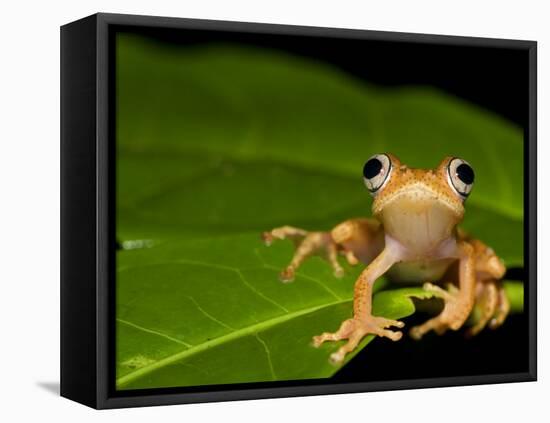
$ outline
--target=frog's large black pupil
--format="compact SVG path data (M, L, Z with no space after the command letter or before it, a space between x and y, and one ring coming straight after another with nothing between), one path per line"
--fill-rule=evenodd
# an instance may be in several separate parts
M363 174L366 179L371 179L379 174L382 168L382 163L379 159L375 158L372 158L365 163L363 170Z
M474 172L471 166L467 165L469 164L461 163L456 169L456 173L459 179L464 183L468 185L471 185L474 181Z

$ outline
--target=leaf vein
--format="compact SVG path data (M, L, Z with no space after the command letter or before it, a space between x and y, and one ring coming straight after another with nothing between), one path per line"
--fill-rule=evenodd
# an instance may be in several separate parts
M295 318L315 312L325 308L349 302L351 302L351 298L346 300L338 301L311 307L306 309L295 311L284 315L280 315L263 321L234 331L228 334L220 336L171 355L164 358L117 379L117 386L122 387L136 379L163 367L188 358L198 353L220 345L229 341L252 335L265 329L270 328Z
M188 298L197 308L201 313L209 319L222 326L230 330L234 330L236 329L232 327L219 320L204 310L194 298L190 296L188 296Z
M277 377L274 368L271 356L271 352L268 347L265 341L260 337L259 333L256 333L255 336L256 338L263 347L265 351L267 360L270 370L272 378L272 380L277 380Z
M150 263L142 266L151 266L165 264L175 264L173 263L188 264L209 267L230 271L237 273L237 274L244 285L257 295L263 299L269 302L273 305L277 307L286 313L290 311L283 306L267 296L261 292L248 282L242 273L240 269L233 267L222 265L199 261L186 259L179 259L174 261L166 262L160 262ZM119 271L126 270L131 267L128 266L119 268ZM139 266L135 265L134 268Z
M147 333L153 334L167 339L190 348L195 346L186 342L170 336L161 332L144 327L123 319L117 318L116 320L120 322L129 326Z
M265 295L256 289L253 285L248 282L242 273L239 269L236 269L236 271L243 283L252 291L265 300L284 311L285 313L289 313L289 310L275 301Z

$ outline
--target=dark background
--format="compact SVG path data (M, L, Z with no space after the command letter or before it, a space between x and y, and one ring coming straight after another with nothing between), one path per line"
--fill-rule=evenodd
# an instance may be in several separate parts
M279 50L330 64L369 83L387 86L412 85L430 85L482 106L523 127L527 128L529 91L528 84L528 53L526 49L451 45L439 45L428 43L379 41L290 35L196 30L177 30L162 28L124 28L125 31L147 35L161 42L176 43L180 45L195 45L205 43L235 43Z
M375 41L358 39L354 40L337 38L190 30L179 30L152 28L127 28L123 30L149 36L161 42L194 45L208 43L235 43L279 50L330 64L368 83L386 86L415 85L427 85L435 87L487 109L516 124L526 131L528 124L529 79L528 50L506 48L448 45L437 45L426 43ZM509 316L503 327L493 331L488 329L472 339L465 339L463 331L449 332L442 337L429 333L419 343L406 337L395 343L386 339L377 339L330 380L341 382L355 382L522 372L528 372L528 330L527 313ZM430 316L418 314L405 319L406 329L426 320ZM524 281L524 269L512 269L507 276Z

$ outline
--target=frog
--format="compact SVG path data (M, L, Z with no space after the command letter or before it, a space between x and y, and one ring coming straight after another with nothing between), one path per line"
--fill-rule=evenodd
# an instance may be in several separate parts
M395 154L381 153L368 158L363 167L363 181L372 198L372 216L352 218L338 224L328 231L311 231L286 225L261 233L266 246L284 239L294 241L295 249L289 264L281 270L279 277L282 282L292 282L301 264L312 256L322 256L332 268L335 277L340 278L346 274L339 260L345 260L352 266L365 265L353 287L353 316L345 320L335 332L327 332L314 336L312 342L315 348L326 342L347 341L328 358L335 364L344 362L346 356L356 349L365 336L372 335L397 341L402 338L403 321L372 315L373 286L384 274L392 283L402 282L421 285L424 290L443 300L442 312L409 330L409 335L418 341L431 330L440 336L448 330L456 331L462 329L475 306L479 313L478 320L465 331L468 336L476 335L486 328L495 329L502 325L510 310L510 305L502 283L506 270L504 262L486 243L470 235L458 226L464 219L466 202L474 185L475 173L468 161L455 156L447 156L433 169L412 168L402 163Z

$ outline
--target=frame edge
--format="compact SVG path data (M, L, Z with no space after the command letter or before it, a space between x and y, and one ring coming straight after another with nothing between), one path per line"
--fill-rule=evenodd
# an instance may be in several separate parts
M61 273L60 288L60 344L60 395L93 408L97 406L96 379L97 310L96 305L96 181L96 148L95 144L96 130L96 16L92 15L61 27L60 34L61 77L60 86L61 107L60 111L61 189L60 220L61 234L60 269Z
M109 94L108 68L109 64L108 38L110 25L123 24L204 28L233 31L253 31L300 34L380 38L389 37L404 42L434 42L448 44L466 41L468 45L487 45L526 49L529 53L529 121L528 152L531 165L529 172L529 197L530 205L529 244L536 248L536 57L537 42L533 41L494 39L471 37L312 27L260 23L248 23L99 13L62 27L62 45L64 31L72 31L71 25L88 25L92 20L95 32L93 38L95 61L89 67L93 72L95 85L93 106L94 126L93 138L86 132L86 146L90 136L94 149L94 202L93 209L96 214L93 219L94 231L93 245L94 251L93 311L94 325L94 358L90 360L93 377L93 395L82 400L77 399L79 393L64 389L63 376L61 392L63 396L95 408L112 408L237 400L302 396L437 387L516 382L537 380L536 361L536 256L530 255L529 260L531 288L527 299L530 305L529 323L530 343L529 372L505 375L489 375L467 378L429 379L341 385L308 386L292 388L247 389L240 391L225 391L191 394L166 394L125 397L110 397L107 362L109 352L107 335L108 311L107 297L109 277L107 249L108 245L109 198L107 192L107 182L109 154L109 125L107 109ZM63 270L64 254L68 249L64 243L62 234L62 289L68 282ZM62 161L62 230L73 226L63 224L64 173ZM64 149L63 129L69 120L62 110L62 157ZM79 269L79 275L84 275L79 265L65 263L66 267ZM83 190L90 195L89 186ZM64 90L62 76L62 100ZM62 300L62 316L65 304ZM85 105L89 113L89 103ZM62 356L66 355L62 346ZM62 317L62 332L64 325Z

